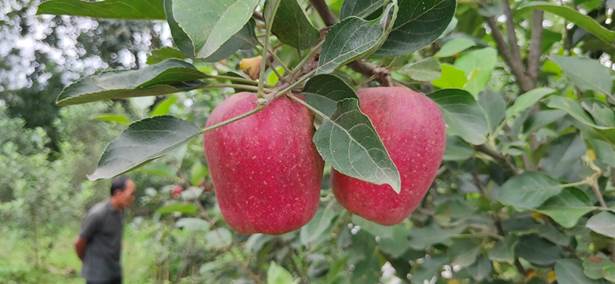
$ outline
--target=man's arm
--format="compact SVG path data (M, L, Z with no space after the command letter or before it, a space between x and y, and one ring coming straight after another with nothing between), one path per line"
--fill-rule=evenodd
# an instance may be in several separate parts
M83 261L88 243L91 240L98 230L100 225L101 219L101 215L94 212L90 211L84 219L82 223L80 232L76 239L74 244L76 253L81 260Z
M84 258L87 245L87 240L83 238L80 236L78 236L74 244L75 249L76 253L81 260L83 261Z

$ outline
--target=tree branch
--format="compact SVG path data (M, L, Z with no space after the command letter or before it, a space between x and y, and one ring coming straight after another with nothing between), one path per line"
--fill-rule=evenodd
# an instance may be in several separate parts
M359 60L346 64L355 71L360 73L368 77L373 77L383 86L392 86L392 81L390 77L390 71L383 67L378 66ZM331 26L335 24L337 20L335 16L329 9L324 0L309 0L322 19L327 26Z
M260 12L254 11L253 16L253 18L257 20L265 22L263 21L265 21L264 17Z
M544 12L541 10L534 10L533 12L531 26L531 41L528 59L527 73L532 80L536 82L538 78L538 72L541 52L541 48L543 33L543 27L542 25L544 16Z
M497 213L498 212L493 212L490 216L493 220L498 235L504 237L507 235L503 228L501 219ZM476 185L479 190L480 194L487 200L491 201L491 199L486 193L486 191L483 186L477 173L473 171L472 175L474 184ZM525 275L526 272L522 265L516 256L514 259L514 265L517 270L521 275Z
M383 86L393 86L392 81L390 76L390 72L387 68L377 66L363 61L358 60L350 63L347 65L354 70L368 77L373 77Z
M519 86L524 92L533 89L533 83L531 79L525 74L525 69L520 59L518 60L515 59L508 43L507 43L497 25L496 19L493 17L487 17L485 20L491 31L491 35L496 42L496 46L500 54L503 58L509 67Z
M494 150L483 145L476 145L478 146L474 146L474 149L479 152L483 153L491 157L495 160L506 165L506 166L516 174L520 173L519 169L507 158Z
M510 5L508 0L502 0L503 4L503 11L506 18L506 25L508 42L509 48L510 46L512 60L520 64L523 68L523 64L521 58L520 50L518 45L518 41L514 25L514 21Z
M310 0L310 1L312 5L316 10L327 26L331 26L337 22L336 18L333 14L328 8L327 3L323 0Z
M512 59L511 52L502 34L498 28L497 23L495 18L491 16L491 17L484 18L491 31L491 35L496 42L496 46L499 52L504 59L508 66L512 66Z

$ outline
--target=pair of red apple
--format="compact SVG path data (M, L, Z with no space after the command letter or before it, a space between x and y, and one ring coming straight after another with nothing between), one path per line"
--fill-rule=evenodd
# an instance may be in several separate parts
M241 233L256 233L279 234L295 230L309 222L318 208L323 167L323 162L312 142L313 130L313 117L306 107L281 96L257 114L206 133L204 137L204 148L219 205L224 218L232 228ZM332 188L338 202L351 212L377 223L391 225L402 222L417 207L431 185L442 159L445 145L445 126L441 112L436 104L424 95L402 87L379 87L359 90L360 108L371 120L401 175L401 193L397 193L388 185L376 185L346 176L336 171L332 172ZM238 93L228 98L214 109L208 120L207 125L215 124L256 108L256 95L251 93Z

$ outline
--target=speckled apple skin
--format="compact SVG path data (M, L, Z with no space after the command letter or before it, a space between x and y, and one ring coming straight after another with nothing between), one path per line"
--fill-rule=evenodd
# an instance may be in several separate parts
M369 117L398 169L401 177L401 191L398 195L389 185L376 185L358 180L333 171L332 178L332 187L337 201L348 210L364 218L383 225L393 225L401 222L410 215L419 204L432 184L442 160L446 144L445 125L442 114L437 104L422 94L403 87L380 87L362 89L358 91L361 110Z
M204 138L204 150L215 188L216 196L224 219L236 231L243 234L259 233L272 234L280 234L295 230L308 223L317 210L323 169L323 162L312 143L313 127L313 117L305 107L292 101L284 96L273 101L263 110L249 117L205 133ZM207 126L223 121L256 108L256 96L252 93L238 93L228 98L214 109L207 121Z

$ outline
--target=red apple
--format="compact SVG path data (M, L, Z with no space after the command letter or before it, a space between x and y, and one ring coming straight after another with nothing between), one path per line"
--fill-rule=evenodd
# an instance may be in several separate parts
M391 225L399 223L409 216L419 204L425 195L433 181L443 157L445 146L445 123L439 107L431 100L422 94L403 87L378 87L358 90L361 110L369 117L400 173L401 181L401 190L398 195L389 185L376 185L343 175L334 170L332 176L332 186L336 199L348 210L364 218L383 225Z
M205 133L204 138L204 147L219 206L226 221L236 231L244 234L257 233L280 234L295 230L307 223L314 215L318 207L323 166L323 162L312 143L313 127L313 116L305 107L285 97L280 97L272 102L261 111L251 116ZM228 98L214 109L207 122L208 126L212 125L252 110L257 106L255 93L238 93Z
M175 185L170 192L173 199L177 199L177 198L181 197L181 194L183 190L182 186L178 185Z

